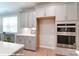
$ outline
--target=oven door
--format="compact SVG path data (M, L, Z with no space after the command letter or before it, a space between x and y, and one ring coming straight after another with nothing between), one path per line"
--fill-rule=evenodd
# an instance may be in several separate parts
M70 48L75 49L76 48L75 37L76 36L72 36L62 35L57 35L57 46L59 47L66 48Z

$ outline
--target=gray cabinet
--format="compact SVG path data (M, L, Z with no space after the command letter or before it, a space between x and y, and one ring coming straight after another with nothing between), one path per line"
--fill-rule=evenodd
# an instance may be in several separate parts
M27 36L25 40L24 47L25 49L36 50L36 42L35 37L29 36L31 37Z
M45 10L47 9L44 7L36 7L36 11L35 9L36 13L36 17L45 16L46 12Z
M16 36L16 43L20 44L24 44L24 48L27 49L32 50L36 50L36 41L35 36L18 36L20 35Z
M66 12L67 20L77 20L77 3L68 3L70 4L66 4Z
M29 22L28 27L32 28L35 27L35 19L36 21L35 15L35 11L30 11L28 14L28 24Z
M21 36L16 36L16 43L20 44L24 44L24 41L25 37Z
M55 7L57 6L46 6L48 7L44 6L42 7L41 5L41 7L37 7L36 10L36 17L45 16L55 16Z
M25 12L21 13L20 18L20 28L30 27L29 28L35 27L35 23L34 25L35 21L35 12L33 11L27 11L29 12Z
M55 10L56 6L50 6L46 7L46 16L55 16Z
M56 21L63 21L67 19L65 19L66 17L66 5L57 5L56 8Z
M22 12L24 13L20 13L20 28L28 27L28 13L26 12Z
M59 5L56 6L56 21L64 21L77 20L77 3L76 2L74 3L70 3Z

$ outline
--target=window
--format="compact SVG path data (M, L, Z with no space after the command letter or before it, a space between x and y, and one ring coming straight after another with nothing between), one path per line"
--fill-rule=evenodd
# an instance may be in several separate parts
M3 32L16 33L17 31L17 16L12 16L14 17L4 17L3 20Z

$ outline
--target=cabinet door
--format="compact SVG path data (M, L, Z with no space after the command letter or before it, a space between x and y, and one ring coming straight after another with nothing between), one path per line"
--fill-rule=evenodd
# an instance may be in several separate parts
M36 17L45 16L45 7L37 7L36 10Z
M29 22L28 27L32 27L32 23L33 17L32 12L29 12L28 16L29 14L28 18L29 17L28 22L28 24Z
M23 28L28 26L28 13L24 12L26 13L21 13L20 16L20 27Z
M30 49L30 43L28 35L26 38L25 36L24 47L26 49Z
M36 40L35 42L35 37L29 37L29 41L30 45L29 43L30 46L29 46L31 50L36 50L36 42L35 44Z
M67 17L67 20L77 20L77 3L70 3L66 5L66 9L67 15L66 13Z
M49 6L47 7L46 8L46 16L55 16L55 6Z
M29 26L28 20L29 22L28 18L29 19L28 15L29 16L28 14L30 13L26 12L25 11L24 18L24 27L29 27L28 24Z
M31 12L29 12L29 22L28 20L29 24L29 28L30 26L31 28L34 27L35 19L35 12L33 11Z
M66 20L66 6L64 5L57 5L56 8L56 21L62 21Z
M25 49L36 50L36 42L35 44L36 40L35 42L35 37L26 37L24 43L24 47Z
M16 43L20 44L24 44L24 37L20 36L17 36L16 39Z
M23 28L24 28L25 23L24 19L25 21L25 19L24 15L25 17L24 13L21 13L20 16L20 27Z

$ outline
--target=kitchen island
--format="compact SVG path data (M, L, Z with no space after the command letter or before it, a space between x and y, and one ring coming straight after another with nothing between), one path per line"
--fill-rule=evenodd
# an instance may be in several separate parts
M6 42L0 41L0 56L8 56L15 55L15 53L23 48L25 46L23 44L19 44Z

